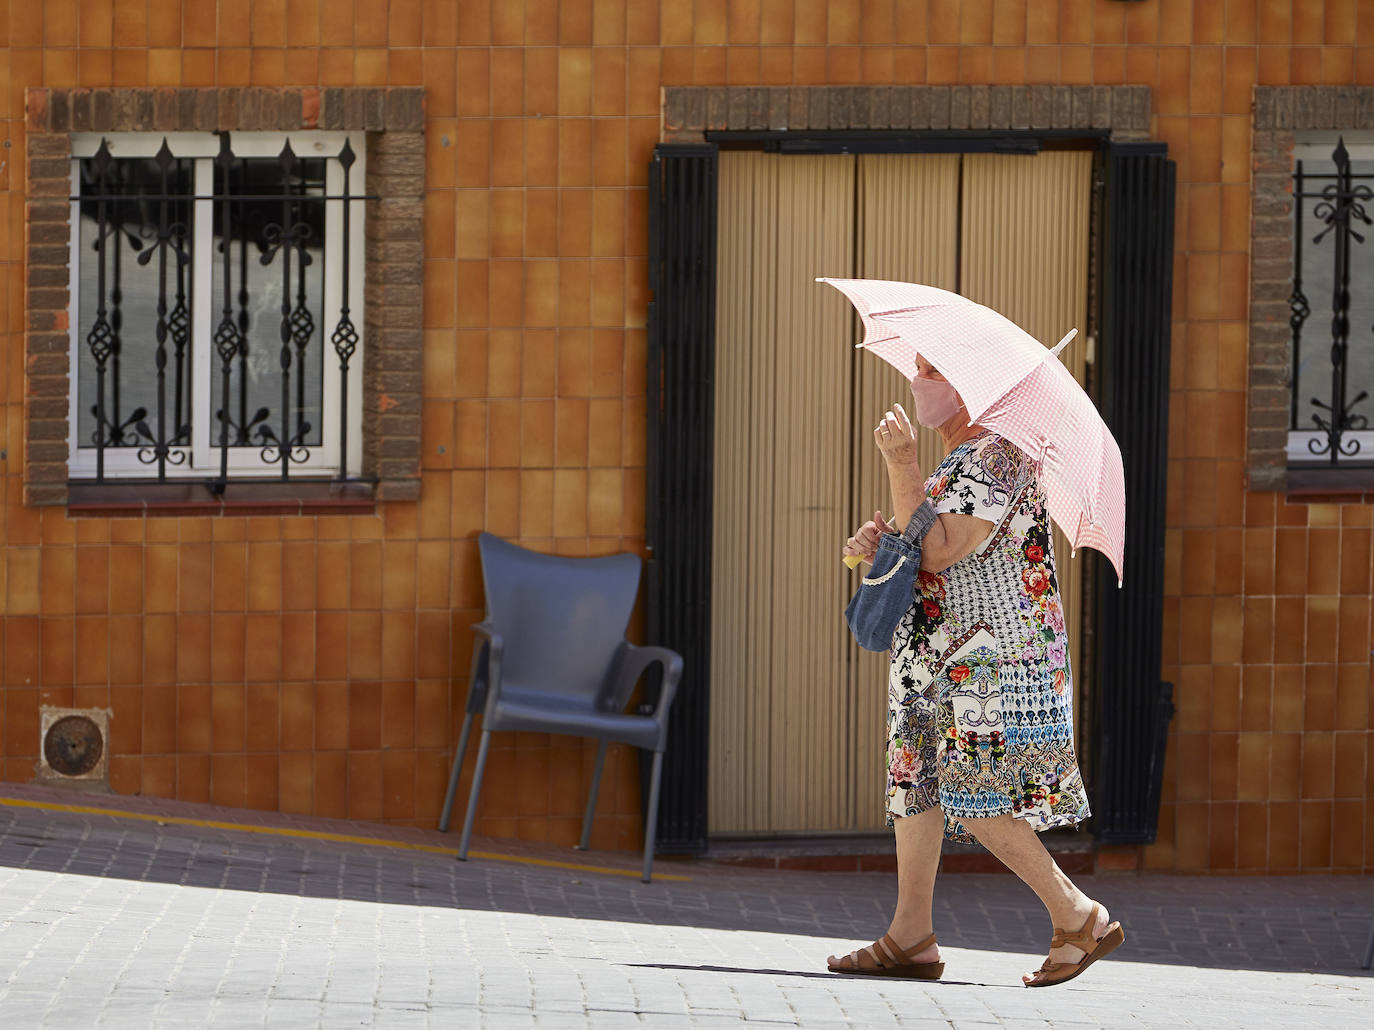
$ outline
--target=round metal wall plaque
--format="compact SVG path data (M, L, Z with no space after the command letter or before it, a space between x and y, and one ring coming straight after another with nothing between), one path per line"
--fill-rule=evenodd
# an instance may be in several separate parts
M57 720L48 730L44 739L44 753L50 767L56 772L70 776L80 776L91 772L98 764L103 753L103 742L100 730L96 723L86 716L70 715Z

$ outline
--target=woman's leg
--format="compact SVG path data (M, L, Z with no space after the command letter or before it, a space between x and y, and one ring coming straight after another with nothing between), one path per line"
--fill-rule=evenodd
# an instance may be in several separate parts
M1073 932L1082 927L1092 910L1093 900L1079 890L1057 864L1028 822L1007 814L988 819L965 819L963 824L983 845L1031 888L1047 908L1054 927ZM1075 962L1083 955L1082 949L1065 945L1050 951L1049 958L1056 962ZM1105 934L1110 921L1107 910L1103 906L1093 932L1094 938ZM1026 975L1022 980L1030 980L1034 976Z
M944 823L942 811L937 807L915 815L897 818L894 822L898 871L898 903L888 931L899 947L906 949L933 933L932 905L933 887L940 857ZM938 946L932 945L907 957L913 963L938 962ZM832 955L829 960L832 965L838 960Z

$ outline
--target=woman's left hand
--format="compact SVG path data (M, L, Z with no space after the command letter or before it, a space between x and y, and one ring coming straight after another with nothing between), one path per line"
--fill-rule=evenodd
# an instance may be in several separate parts
M874 437L880 451L889 465L912 465L918 461L917 432L899 402L889 411L874 431Z

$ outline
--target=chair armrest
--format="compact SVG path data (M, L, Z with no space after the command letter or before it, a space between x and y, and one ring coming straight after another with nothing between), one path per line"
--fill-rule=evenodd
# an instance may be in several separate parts
M504 647L503 639L490 623L484 621L470 626L476 638L470 674L470 687L466 711L473 713L484 710L489 700L493 700L499 695L501 680L501 665Z
M659 699L651 714L657 720L664 721L674 699L682 675L683 661L681 655L670 649L658 646L637 646L627 643L623 644L616 671L616 680L612 694L622 710L634 686L647 668L657 662L663 665L663 675Z

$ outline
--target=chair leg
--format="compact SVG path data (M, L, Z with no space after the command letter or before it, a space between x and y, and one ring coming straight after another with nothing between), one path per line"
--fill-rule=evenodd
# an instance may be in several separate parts
M649 799L646 811L645 843L642 882L651 883L651 876L660 793L663 752L659 751L654 753Z
M1374 963L1374 919L1371 922L1370 932L1361 969L1369 970Z
M447 832L449 828L452 807L454 802L460 777L461 768L469 738L473 719L473 712L468 712L465 717L462 728L438 828L442 832Z
M490 731L484 728L482 732L470 794L465 815L458 856L459 860L466 861L472 833L489 745Z
M577 847L581 850L588 850L589 846L591 830L608 743L603 739L599 745L591 788L586 808L580 841Z

